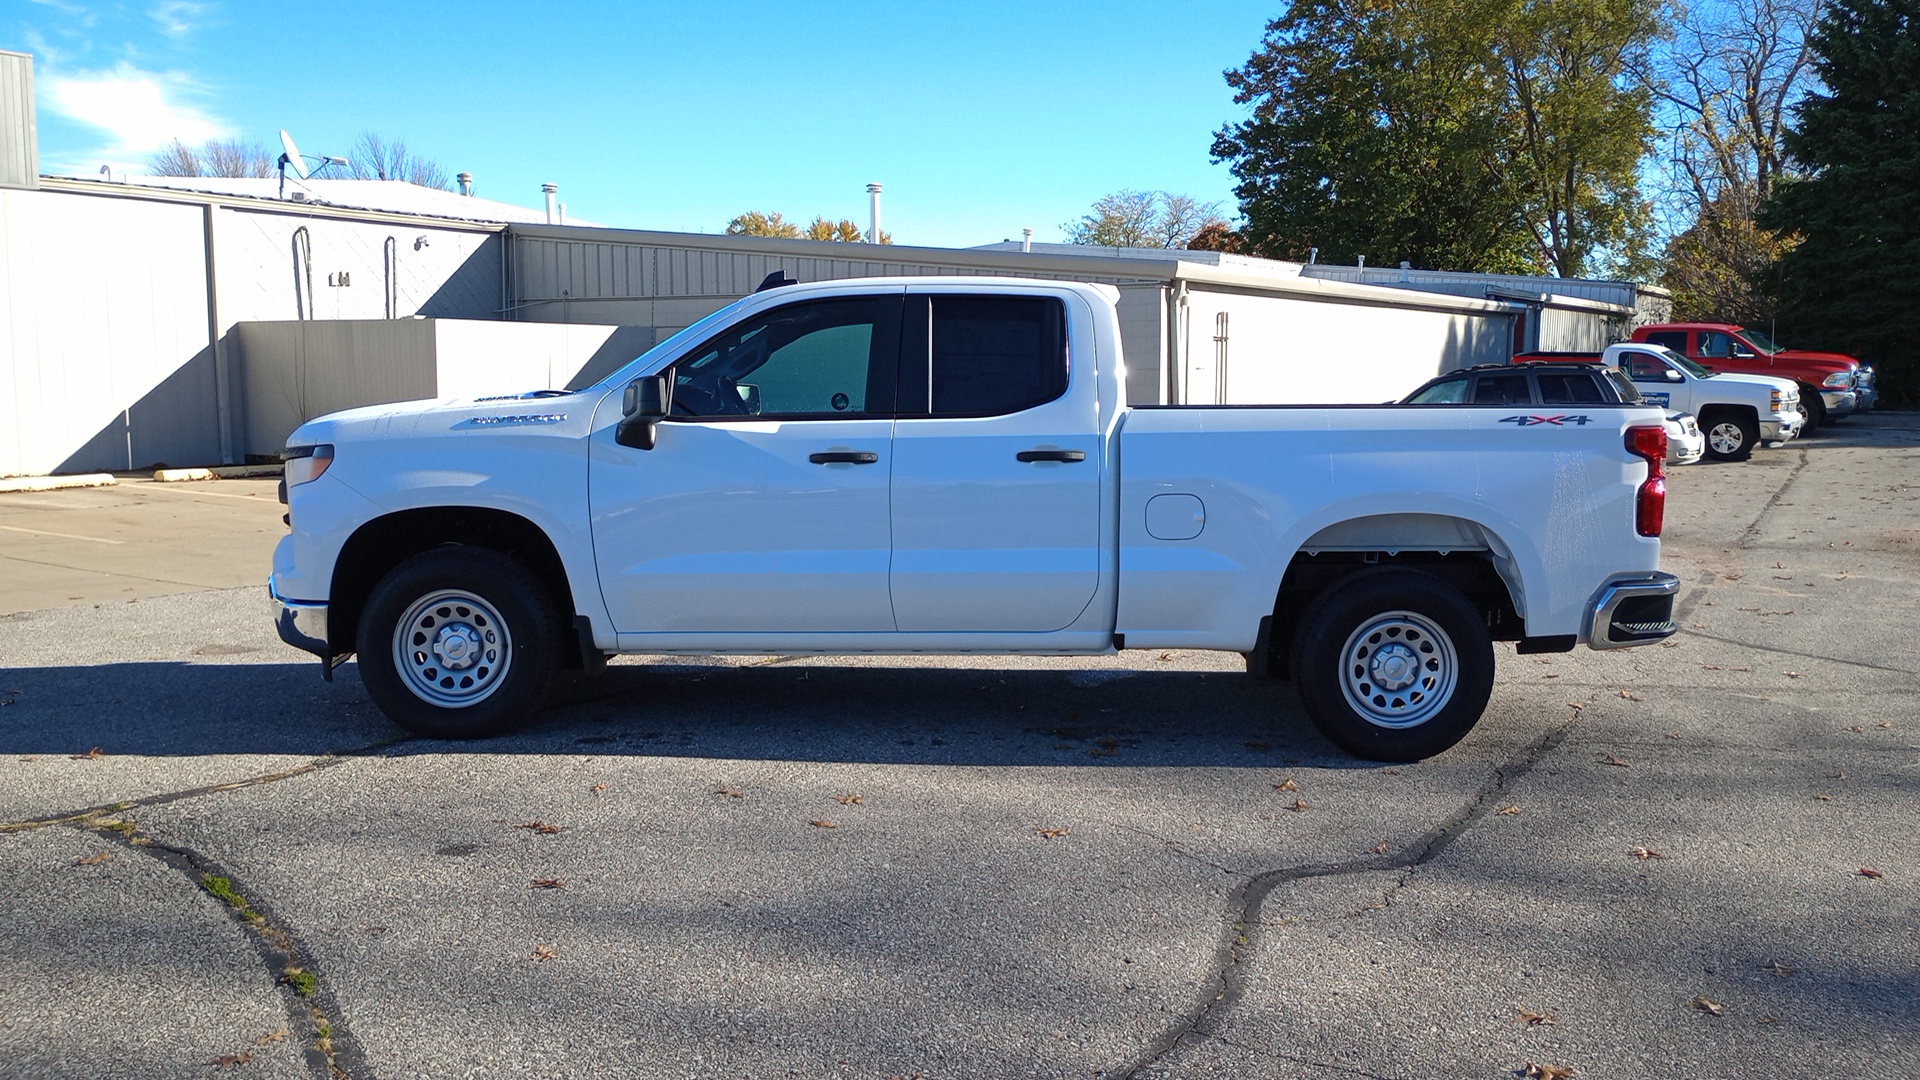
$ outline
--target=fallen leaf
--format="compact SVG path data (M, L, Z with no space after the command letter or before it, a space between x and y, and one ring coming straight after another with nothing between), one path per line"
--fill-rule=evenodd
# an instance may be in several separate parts
M1697 1009L1715 1016L1720 1016L1724 1014L1724 1006L1709 999L1704 996L1699 996L1692 1000L1691 1005Z
M1843 771L1832 776L1831 779L1842 780L1846 780L1849 778L1847 772Z
M722 788L714 791L713 794L724 797L736 799L743 798L743 793L738 790L729 788Z
M1864 728L1860 725L1849 725L1845 730L1849 732L1860 733L1864 731Z
M1528 1026L1557 1026L1557 1019L1553 1013L1536 1013L1519 1006L1515 1006L1518 1022Z
M110 853L103 852L94 856L75 860L73 865L78 866L93 865L97 865L106 861L110 858Z
M1764 1016L1759 1018L1757 1022L1764 1025L1771 1025L1779 1022L1778 1016Z
M568 827L551 825L542 821L538 820L514 825L513 829L531 831L543 835L551 835L566 831Z
M1161 662L1166 662L1172 659L1170 653L1162 652L1156 657L1156 661Z
M1580 710L1584 708L1584 704L1579 702L1568 702L1567 706L1575 710Z
M1701 667L1705 670L1724 670L1721 665L1709 664L1702 664Z
M1680 732L1670 732L1665 735L1666 738L1674 740L1678 740L1684 738Z
M1297 798L1290 808L1290 809L1296 812L1303 812L1310 809L1310 804L1305 801Z
M1370 854L1379 855L1384 855L1388 853L1389 849L1389 845L1383 842L1367 850Z
M532 952L530 958L536 961L541 962L555 958L558 954L556 948L546 945L539 945Z
M824 829L833 829L837 828L837 824L830 820L820 819L810 821L810 825L817 828Z
M1298 784L1292 779L1287 779L1281 783L1274 785L1275 792L1289 792L1298 790Z
M1538 1063L1528 1061L1525 1066L1524 1075L1530 1080L1570 1080L1574 1075L1573 1070L1569 1067L1554 1064Z
M70 759L75 760L90 760L99 758L103 756L103 751L101 747L95 746L85 753L70 755Z
M243 1053L222 1055L204 1062L205 1065L217 1067L224 1070L244 1065L252 1060L251 1052L241 1052Z
M537 878L531 880L531 887L537 889L559 889L563 887L563 879L553 878Z
M1784 564L1780 562L1776 562L1774 569L1787 569Z
M1883 872L1867 867L1863 867L1857 870L1856 875L1862 877L1873 879L1884 878Z
M857 795L841 795L833 797L836 801L845 806L855 805L864 805L864 798Z
M1803 673L1796 671L1789 670L1784 672L1785 675L1790 678L1797 679L1804 677Z
M1604 760L1604 764L1616 767L1629 767L1629 763L1610 754Z
M1035 828L1033 831L1038 835L1048 840L1069 835L1069 830L1062 828Z
M1669 858L1665 854L1645 847L1634 847L1629 850L1629 854L1642 861Z
M603 792L606 788L606 784L602 783L593 785L590 789L590 792L597 795Z
M1520 805L1515 804L1500 808L1496 812L1497 815L1506 816L1518 815L1521 811Z
M1797 973L1797 969L1791 966L1777 960L1763 969L1781 977L1786 977L1791 976Z
M1670 649L1680 647L1680 642L1668 640L1661 643L1662 648Z
M1620 698L1628 700L1637 701L1643 700L1640 697L1625 689L1621 689L1616 692Z
M286 1029L279 1029L254 1040L254 1045L266 1045L279 1042L289 1038L290 1032Z

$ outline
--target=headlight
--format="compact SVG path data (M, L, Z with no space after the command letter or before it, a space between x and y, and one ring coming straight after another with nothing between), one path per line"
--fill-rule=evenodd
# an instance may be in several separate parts
M1831 374L1824 379L1821 385L1825 388L1831 388L1835 389L1848 387L1852 381L1852 373L1848 371L1839 371Z
M1782 411L1785 399L1782 391L1778 389L1774 389L1770 391L1770 411L1774 412L1778 412Z
M334 447L330 444L321 444L313 446L291 447L284 452L286 485L290 488L315 480L325 473L334 458Z

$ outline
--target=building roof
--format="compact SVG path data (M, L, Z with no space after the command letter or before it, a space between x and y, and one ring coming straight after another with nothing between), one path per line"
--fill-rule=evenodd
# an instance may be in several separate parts
M290 174L286 179L286 199L281 199L279 177L258 178L127 176L114 176L112 183L136 187L160 188L235 198L329 206L342 208L497 223L546 223L545 211L400 181L335 178L300 179ZM94 176L74 176L71 180L105 182Z

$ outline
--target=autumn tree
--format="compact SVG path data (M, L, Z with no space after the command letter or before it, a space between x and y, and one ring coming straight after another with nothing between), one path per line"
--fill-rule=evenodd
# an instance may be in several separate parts
M189 147L177 138L150 159L149 166L154 176L263 178L274 175L276 158L260 144L237 139L211 140L199 147Z
M1830 0L1813 35L1814 69L1824 88L1806 96L1783 140L1788 156L1806 170L1804 179L1784 178L1761 213L1762 225L1798 236L1798 244L1782 256L1778 269L1782 304L1781 335L1804 347L1843 350L1877 364L1886 403L1909 407L1920 404L1920 357L1913 345L1920 337L1920 281L1904 270L1920 261L1920 88L1920 0Z
M414 155L402 139L390 139L371 131L362 131L348 155L348 170L351 177L357 179L397 180L424 187L451 190L451 178L446 168L433 160Z
M1777 304L1769 285L1773 265L1794 241L1756 223L1755 217L1781 179L1796 175L1796 164L1786 155L1784 136L1791 110L1814 84L1812 34L1825 0L1716 0L1680 12L1671 38L1652 53L1643 80L1655 95L1665 130L1662 213L1673 233L1662 255L1662 284L1673 293L1675 317L1766 324L1774 318Z
M1069 243L1124 248L1184 248L1193 237L1212 224L1225 225L1218 212L1218 203L1204 203L1193 197L1170 192L1124 189L1097 199L1088 215L1062 226Z
M850 219L831 220L822 215L818 216L804 229L795 223L787 220L781 212L764 213L757 211L750 211L734 217L725 228L726 235L738 235L840 242L866 242L866 233ZM893 244L892 234L883 230L879 240L880 244Z
M1326 261L1410 262L1425 267L1502 272L1551 271L1568 277L1610 267L1635 252L1646 226L1635 173L1650 136L1649 95L1627 76L1659 26L1656 0L1298 0L1268 25L1261 47L1242 68L1225 73L1238 103L1252 106L1250 118L1218 131L1212 155L1232 165L1248 241L1261 255L1304 260L1315 247Z

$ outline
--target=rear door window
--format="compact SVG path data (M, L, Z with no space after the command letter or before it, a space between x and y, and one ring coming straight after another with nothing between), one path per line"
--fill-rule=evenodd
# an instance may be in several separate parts
M903 417L985 417L1017 413L1052 401L1065 394L1069 378L1064 304L1051 297L980 297L937 295L909 300L900 379L900 412Z
M1521 373L1483 375L1476 378L1472 401L1477 404L1532 404L1532 394L1527 374Z
M1606 401L1594 374L1586 372L1539 372L1537 378L1541 404L1600 404Z
M1683 355L1686 355L1687 335L1686 331L1661 331L1648 334L1646 339L1649 343L1663 346Z

